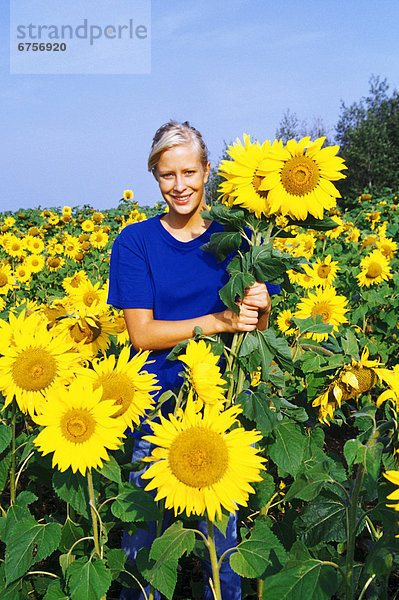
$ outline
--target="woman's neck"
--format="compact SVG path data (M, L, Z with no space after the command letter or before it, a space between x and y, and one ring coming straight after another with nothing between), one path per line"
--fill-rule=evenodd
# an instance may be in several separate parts
M177 214L173 212L169 212L163 215L160 220L165 229L177 240L185 242L197 238L205 232L211 224L211 220L205 220L201 215L202 210L206 210L207 208L205 204L201 209L201 211L196 211L194 214L184 215Z

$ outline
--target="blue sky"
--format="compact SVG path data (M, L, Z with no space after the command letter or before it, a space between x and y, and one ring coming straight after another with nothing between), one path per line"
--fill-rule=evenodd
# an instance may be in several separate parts
M184 0L153 0L151 6L151 73L138 75L11 75L9 61L9 0L3 0L0 9L0 102L1 152L0 211L22 208L89 204L98 209L116 207L124 189L132 189L140 205L152 205L161 199L156 183L145 167L153 134L160 125L171 118L189 121L201 131L210 150L212 164L216 164L225 144L247 133L260 140L274 139L276 127L288 107L301 119L320 117L331 130L338 119L341 99L348 104L367 94L371 74L387 78L391 91L399 86L399 54L397 31L399 4L396 0L302 0L243 0L188 2Z

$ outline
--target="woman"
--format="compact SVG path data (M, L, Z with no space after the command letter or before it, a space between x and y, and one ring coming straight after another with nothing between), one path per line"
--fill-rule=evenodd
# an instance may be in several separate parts
M134 352L140 349L151 350L151 372L156 373L163 390L180 387L182 381L178 374L182 363L165 359L170 349L183 340L193 337L195 327L199 326L205 335L227 332L231 333L266 329L271 306L270 297L264 282L257 282L246 289L238 315L223 305L218 293L228 280L227 261L218 262L212 254L201 250L212 234L223 230L222 225L202 218L201 213L206 207L204 187L208 179L210 168L207 149L200 133L187 122L181 123L170 121L162 126L155 134L147 167L154 175L164 200L169 208L168 213L125 227L115 240L112 250L110 269L109 303L123 309L125 320ZM223 600L239 600L241 596L239 578L226 564L225 573L221 575ZM136 552L142 545L151 545L151 533L146 540L141 533L129 542L125 536L125 548L129 556L135 558ZM134 461L149 453L149 444L140 439L135 445ZM220 536L227 548L235 545L235 525L230 518L230 535L225 539ZM132 599L140 597L136 590L129 590L121 597ZM143 482L137 477L135 483L143 488ZM211 598L211 591L207 590L204 597Z

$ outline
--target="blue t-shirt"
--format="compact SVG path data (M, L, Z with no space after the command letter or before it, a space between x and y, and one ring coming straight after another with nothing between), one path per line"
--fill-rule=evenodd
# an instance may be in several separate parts
M211 234L225 230L222 225L213 221L205 232L196 238L187 242L178 241L162 226L159 215L150 219L126 226L115 239L111 254L108 303L120 308L144 308L153 310L154 320L183 320L223 311L226 307L219 297L219 291L227 282L229 277L226 268L231 256L219 263L212 253L201 250L201 246L209 241ZM149 358L155 362L147 366L148 371L156 374L163 391L182 384L182 380L177 376L183 368L181 361L170 361L166 359L170 349L152 351ZM267 284L270 294L279 292L279 287Z

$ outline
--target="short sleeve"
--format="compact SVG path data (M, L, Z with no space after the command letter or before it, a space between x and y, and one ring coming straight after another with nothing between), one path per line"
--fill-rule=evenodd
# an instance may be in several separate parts
M133 237L124 241L119 235L115 240L112 248L110 262L109 282L108 303L119 308L140 308L153 309L154 299L154 295L151 276L149 271L149 267L146 257L145 249L141 247Z

